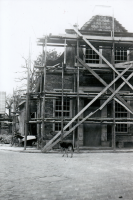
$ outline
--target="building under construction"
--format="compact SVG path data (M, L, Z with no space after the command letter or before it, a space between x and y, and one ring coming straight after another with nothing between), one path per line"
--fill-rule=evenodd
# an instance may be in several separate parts
M115 18L108 16L101 16L97 15L93 17L80 28L76 25L72 26L71 29L65 29L66 34L53 35L51 34L38 39L38 45L42 46L44 54L44 58L41 65L35 65L36 71L40 74L38 80L35 92L27 93L34 105L34 111L31 118L28 122L39 138L43 138L46 143L41 152L45 152L56 146L60 140L64 140L73 142L74 146L78 148L108 148L115 150L116 147L122 147L133 144L133 70L133 33L129 33ZM59 47L64 47L64 53L56 60L52 61L48 60L46 54L48 46Z

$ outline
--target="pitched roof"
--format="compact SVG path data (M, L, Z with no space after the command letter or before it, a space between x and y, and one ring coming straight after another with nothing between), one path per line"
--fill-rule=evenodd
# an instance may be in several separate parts
M110 16L105 16L97 15L95 16L94 16L82 26L80 30L84 30L97 31L111 31L112 29L112 17ZM127 32L127 31L114 17L114 31L117 32Z

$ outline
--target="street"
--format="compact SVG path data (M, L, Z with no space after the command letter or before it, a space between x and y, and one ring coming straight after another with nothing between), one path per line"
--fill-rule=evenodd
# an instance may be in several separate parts
M83 153L79 154L75 153L73 158L68 157L64 157L59 153L49 153L45 154L39 153L29 153L0 150L0 200L47 200L101 200L115 200L119 199L128 200L133 200L133 153Z

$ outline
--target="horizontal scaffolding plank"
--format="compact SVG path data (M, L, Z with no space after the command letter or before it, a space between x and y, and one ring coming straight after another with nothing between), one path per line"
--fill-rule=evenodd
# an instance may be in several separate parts
M110 36L103 36L99 35L101 36L87 35L83 35L86 39L91 40L97 40L101 41L99 40L106 41L112 41L112 37ZM120 36L116 37L116 35L113 40L115 41L113 42L129 42L129 41L133 42L133 36L131 37L118 37ZM59 34L60 37L64 39L71 39L69 38L73 39L77 39L78 38L76 34Z
M103 118L99 117L101 118L88 118L89 121L95 121L93 120L98 121L106 121L104 120L108 121L112 121L114 119L112 118ZM133 118L116 118L115 117L116 121L121 121L125 120L129 121L133 121ZM53 117L54 118L44 118L44 120L56 120L61 121L61 118L57 118ZM35 121L36 120L43 120L40 118L32 118L30 119ZM72 119L73 118L64 118L64 122L66 119L68 121ZM81 120L84 118L79 118Z
M126 122L121 121L123 122L115 122L115 123L112 121L113 122L109 121L102 121L104 122L96 121L86 121L81 124L133 124L132 120L131 122L127 121L129 122L126 121ZM29 121L30 124L39 124L42 122L36 121ZM61 121L48 121L48 123L61 123ZM63 121L67 123L70 121ZM44 122L45 124L45 121Z
M48 43L52 43L56 44L52 46L57 46L55 45L60 43L61 45L65 40L66 38L67 40L68 46L72 46L72 45L76 47L77 36L76 35L72 35L76 37L71 38L66 36L63 37L55 35L53 35L49 38L48 39ZM90 39L90 41L91 41L93 45L98 46L96 45L101 46L111 46L112 48L112 40L110 40L106 41L108 40L103 41L105 40ZM133 41L131 40L127 41L129 40L125 41L120 41L115 42L115 46L118 47L120 47L122 44L125 48L129 48L128 49L132 47L133 45ZM44 46L45 42L44 38L40 38L38 42L39 45ZM85 45L85 43L82 39L82 37L78 38L80 41L80 46ZM119 38L117 39L119 40Z
M47 43L47 46L55 46L60 47L69 46L66 44L58 43L60 44L56 43ZM40 42L41 43L36 44L39 46L45 45L44 44Z

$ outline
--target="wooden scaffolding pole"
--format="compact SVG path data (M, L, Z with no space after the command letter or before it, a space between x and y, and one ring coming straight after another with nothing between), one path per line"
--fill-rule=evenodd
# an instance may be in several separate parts
M37 126L37 149L39 149L39 144L40 136L41 124L38 123ZM38 118L41 118L41 99L39 95L38 104L38 114L37 112ZM42 92L42 73L40 76L40 95Z
M64 63L62 63L62 94L61 99L62 107L61 118L62 116L61 121L61 141L63 139L63 135L64 133L63 129L64 123L64 69L66 66L66 40L65 38L64 47Z
M63 113L64 109L63 110L64 103L64 99L63 95L64 89L64 67L62 62L62 91L61 104L62 108L60 109L62 109L61 116L61 141L63 138L63 121L64 121L63 117L64 111Z
M79 63L77 59L77 113L79 113ZM79 127L78 125L77 132L77 150L79 154ZM79 41L77 38L77 57L79 57ZM77 123L79 123L79 116L77 119Z
M72 116L74 117L76 114L76 101L74 97L73 102L73 109ZM73 77L73 83L74 83L73 87L73 91L76 92L76 76L74 72ZM73 132L73 148L75 145L75 129Z
M16 117L15 114L16 116L16 112L15 99L15 92L13 88L13 118L12 131L12 138L14 136L14 132L16 132ZM11 112L11 111L10 110L10 112Z
M113 119L112 134L112 146L115 153L116 147L116 142L115 127L116 127L115 120L115 98L113 98ZM115 69L115 56L114 58L115 54L115 49L114 34L114 15L113 13L112 20L112 41L113 45L112 52L112 64ZM113 69L113 81L115 78L115 72ZM113 89L115 92L115 82L113 85Z
M28 66L26 62L27 68L27 87L26 102L26 113L25 128L25 135L24 146L24 150L26 150L27 140L28 130L29 124L28 126L29 120L29 98L30 100L29 95L29 91L30 77L30 67L31 63L30 52L30 46L29 49L29 53Z
M44 55L44 51L43 49L43 54L42 59L42 61L44 56L44 64L43 62L44 71L44 75L43 86L43 90L44 94L43 95L42 110L41 112L42 116L42 123L41 138L43 142L43 136L46 140L45 126L44 122L45 114L45 98L46 94L45 96L46 82L46 65L47 51L47 35L45 38L45 55Z

